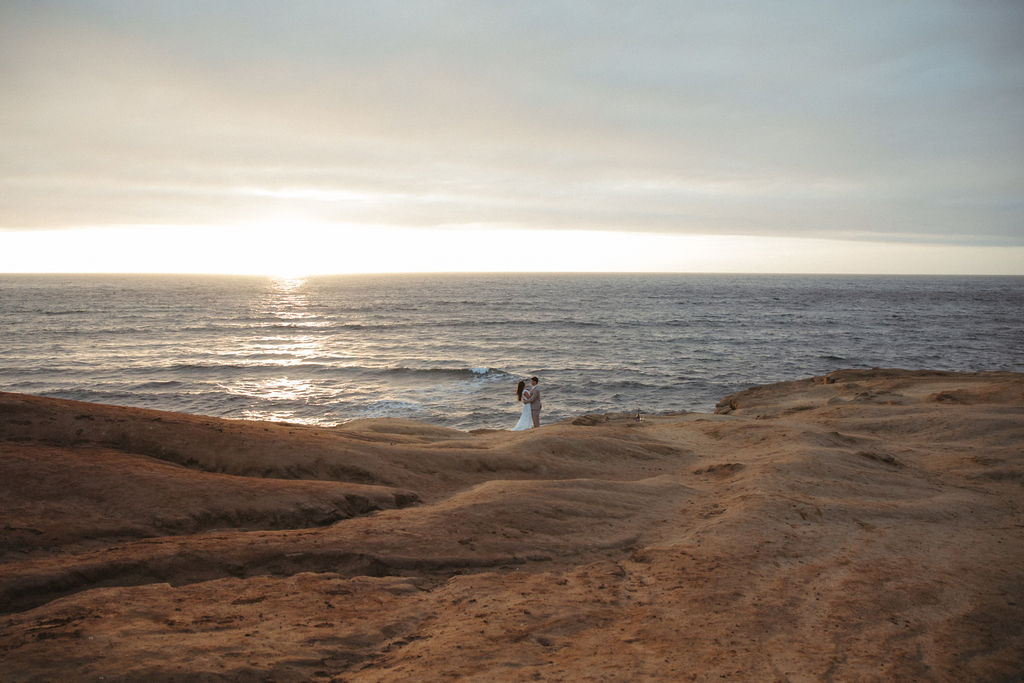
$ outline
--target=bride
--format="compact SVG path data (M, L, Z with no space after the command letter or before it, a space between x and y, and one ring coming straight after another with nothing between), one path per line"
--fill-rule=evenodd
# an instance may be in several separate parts
M522 412L519 421L512 429L512 431L519 431L532 428L533 423L532 418L532 411L529 403L523 402ZM528 399L531 395L528 389L524 390L526 387L526 381L520 381L517 387L516 395L518 401L524 401L524 396Z

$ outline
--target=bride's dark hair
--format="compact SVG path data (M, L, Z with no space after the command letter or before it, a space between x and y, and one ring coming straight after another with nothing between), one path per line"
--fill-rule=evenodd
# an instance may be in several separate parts
M517 399L521 401L525 385L525 381L521 380L517 387Z

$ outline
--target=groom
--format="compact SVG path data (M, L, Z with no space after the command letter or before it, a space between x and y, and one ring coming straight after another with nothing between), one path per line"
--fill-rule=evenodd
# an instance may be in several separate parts
M530 404L532 417L533 427L536 428L540 426L540 414L542 406L541 399L541 393L538 386L539 379L535 376L530 379L531 386L529 398L524 401Z

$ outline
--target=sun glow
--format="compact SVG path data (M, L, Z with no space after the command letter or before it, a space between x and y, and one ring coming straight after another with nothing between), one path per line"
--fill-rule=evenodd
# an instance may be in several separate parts
M777 237L671 234L573 230L539 230L474 226L419 228L326 223L282 219L251 225L223 226L134 226L0 232L0 273L196 273L270 275L286 280L321 274L448 272L652 272L1024 274L1024 248L935 245Z

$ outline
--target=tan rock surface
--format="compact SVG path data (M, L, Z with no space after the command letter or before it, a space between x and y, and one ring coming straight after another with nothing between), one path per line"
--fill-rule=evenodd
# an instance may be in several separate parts
M401 420L366 420L331 429L207 418L0 393L0 680L655 680L1019 680L1024 661L1024 376L1010 373L963 374L877 370L841 371L823 377L750 389L722 400L716 414L672 415L633 422L623 415L579 419L524 432L459 432Z

